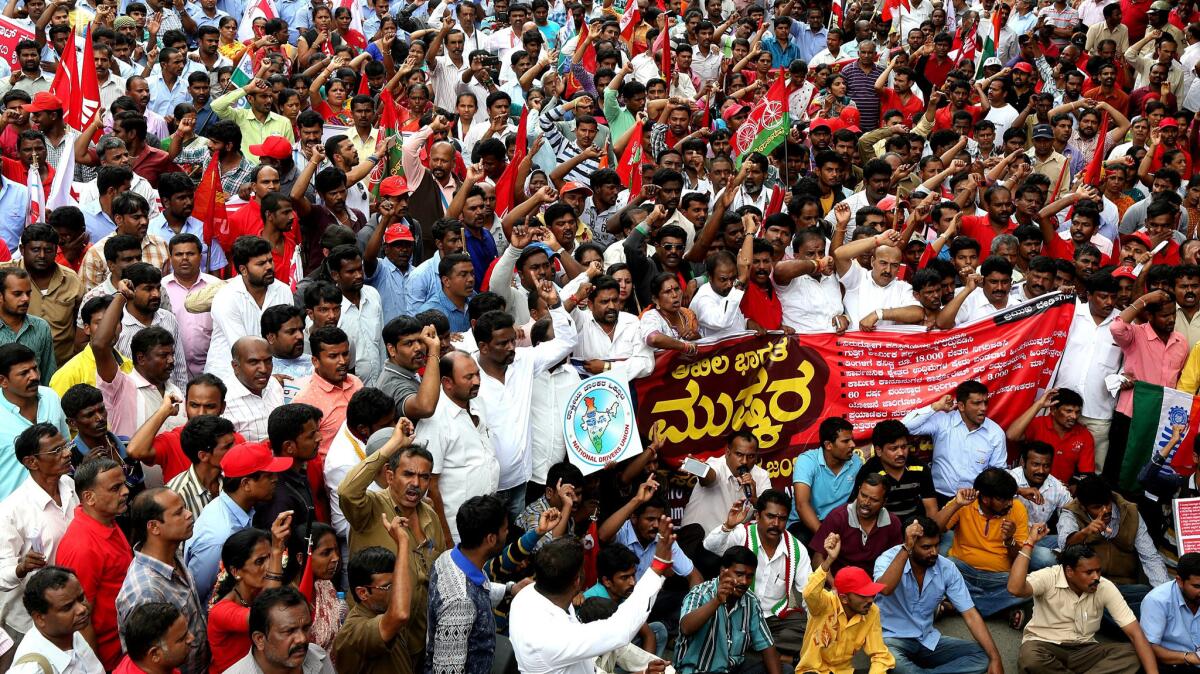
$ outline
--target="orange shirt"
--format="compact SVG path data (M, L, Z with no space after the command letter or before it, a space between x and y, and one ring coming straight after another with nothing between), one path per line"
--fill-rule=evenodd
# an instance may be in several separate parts
M950 555L981 571L1007 572L1011 566L1004 540L1001 521L1006 520L1012 521L1015 526L1014 540L1020 545L1028 538L1028 516L1026 508L1018 499L1014 499L1010 510L1004 517L988 518L984 516L977 502L959 509L947 522L947 530L954 530L955 535Z

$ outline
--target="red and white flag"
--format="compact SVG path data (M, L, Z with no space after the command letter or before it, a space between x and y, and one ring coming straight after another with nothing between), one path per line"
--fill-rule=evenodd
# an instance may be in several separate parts
M625 11L621 16L619 23L620 33L622 39L631 44L633 40L636 27L641 21L641 17L640 10L635 3L626 7Z
M48 211L64 206L79 206L76 196L72 190L73 185L72 181L75 170L75 152L64 152L60 158L51 185L49 196L45 204Z
M40 174L40 167L35 162L29 168L27 180L27 185L31 200L28 216L28 224L44 221L46 213L46 197L44 188Z
M349 29L344 37L347 43L360 50L365 50L367 46L367 40L364 29L361 8L361 3L354 0L341 0L340 6L349 9L351 15L351 19Z
M616 170L623 184L627 185L631 198L641 192L642 182L642 172L641 167L643 155L643 122L639 121L634 126L629 141L621 156Z
M237 39L242 42L256 37L253 32L253 21L260 16L269 20L279 16L274 0L252 0L245 5L238 31Z
M80 130L88 127L100 112L100 97L96 73L93 46L93 31L90 26L87 31L80 67L80 85L74 94L80 98Z

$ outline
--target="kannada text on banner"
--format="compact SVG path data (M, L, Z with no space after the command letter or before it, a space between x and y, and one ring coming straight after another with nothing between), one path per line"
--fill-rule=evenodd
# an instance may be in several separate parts
M987 385L991 394L988 414L1004 427L1016 419L1033 401L1038 390L1045 387L1059 362L1075 306L1075 296L1053 293L963 327L946 331L918 332L877 331L837 334L740 336L702 347L698 355L688 360L673 352L659 357L652 375L636 381L638 424L644 436L655 426L666 441L662 456L676 466L687 455L710 456L723 451L729 433L746 428L759 438L761 462L778 486L790 484L793 458L801 451L816 446L819 420L838 415L853 423L858 440L867 440L874 425L888 418L901 418L909 411L935 402L962 382L973 378Z

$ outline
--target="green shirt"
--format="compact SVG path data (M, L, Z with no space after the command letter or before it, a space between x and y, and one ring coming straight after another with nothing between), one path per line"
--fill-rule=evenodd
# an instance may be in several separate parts
M0 345L16 342L28 347L35 353L41 381L48 382L57 369L54 351L54 345L49 326L45 320L37 316L27 315L24 323L18 332L14 332L6 323L0 320Z
M608 121L612 139L620 139L636 122L636 116L627 109L620 106L617 101L617 90L606 87L604 91L603 109L605 117Z
M211 103L211 109L220 119L235 121L242 133L242 153L250 162L257 163L257 156L250 152L250 146L261 144L268 136L281 136L290 142L296 141L291 121L275 112L269 112L264 123L258 120L250 108L237 108L231 107L246 94L240 87L222 96Z

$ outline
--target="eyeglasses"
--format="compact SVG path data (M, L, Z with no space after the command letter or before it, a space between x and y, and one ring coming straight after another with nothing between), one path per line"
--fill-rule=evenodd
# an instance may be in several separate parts
M372 585L364 586L370 589L379 590L383 592L388 592L393 588L393 583L389 583L382 586L374 586Z
M71 445L68 443L64 443L63 445L46 451L34 453L34 456L50 456L59 455L63 453L71 451Z
M684 244L660 244L659 247L669 251L682 251L686 248Z

